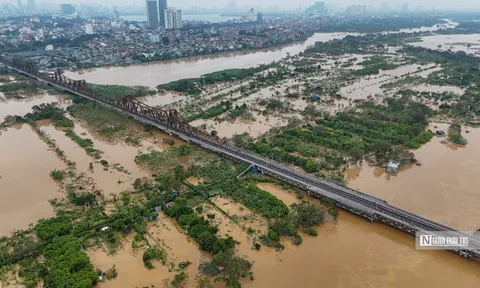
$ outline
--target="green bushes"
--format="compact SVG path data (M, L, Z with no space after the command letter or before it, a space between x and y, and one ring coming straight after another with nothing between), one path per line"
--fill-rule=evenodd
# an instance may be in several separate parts
M84 148L93 146L93 142L91 139L83 138L82 138L75 133L74 130L70 129L69 129L65 131L65 135L67 136L77 143L80 147Z
M154 259L159 261L164 265L166 264L167 260L167 252L163 249L157 246L152 246L154 247L150 247L145 250L142 258L145 266L149 269L153 269L154 267L151 262L150 260Z
M47 104L43 103L43 104L32 106L32 112L27 114L22 117L18 116L10 116L6 117L6 122L10 124L17 123L33 122L41 120L45 120L50 119L56 127L73 127L74 125L73 121L69 119L65 116L65 112L59 107L57 103Z
M459 124L454 123L449 126L448 135L449 140L453 142L457 143L460 138L462 138L461 129L461 125Z
M171 284L173 288L178 288L183 287L183 283L187 277L188 276L184 273L186 272L181 271L175 275L173 280L172 280L170 284Z
M277 218L286 216L288 213L288 207L283 202L267 192L264 191L252 184L241 180L236 177L236 171L229 166L227 162L223 161L219 165L211 164L201 167L200 175L210 181L217 191L221 191L222 194L227 195L235 201L243 204L253 211L257 212L268 218Z
M231 102L229 101L222 101L222 102L201 112L194 115L188 118L188 121L192 121L198 119L208 119L216 117L230 110L231 108Z
M157 92L145 86L133 86L111 85L91 85L93 90L98 93L105 97L115 99L120 99L126 96L141 97L149 95L153 95Z
M19 262L20 268L18 275L22 278L21 284L28 288L33 288L37 287L39 278L44 278L48 275L48 271L46 266L44 263L40 263L35 260L31 259L25 259Z
M422 145L427 143L432 139L435 134L435 133L429 130L416 137L410 141L407 145L409 148L416 149L420 148Z
M289 216L293 224L299 227L305 228L309 228L323 224L325 216L323 211L316 205L312 203L304 202L300 204L293 204L291 207L290 214Z
M70 129L69 129L65 131L65 135L71 139L84 149L88 155L95 158L96 159L100 159L103 152L99 150L93 148L93 144L94 144L92 140L87 138L83 138L77 135L74 130Z
M96 201L96 197L93 193L87 192L76 193L72 191L68 193L68 200L72 203L78 206L86 206L93 205Z
M187 206L186 199L179 197L175 199L175 203L164 212L169 216L176 219L177 221L199 245L202 250L214 254L232 249L234 247L235 243L232 237L229 237L225 239L219 238L216 234L218 230L216 227L210 227L208 221L193 212L193 209Z
M69 218L65 216L61 215L56 215L58 216L52 218L39 220L34 229L36 235L42 240L49 241L57 237L63 236L69 234L73 227Z
M89 288L96 284L98 277L94 270L93 266L87 254L81 250L80 241L73 236L70 235L57 238L57 239L46 247L44 253L49 272L45 279L44 287L50 288L59 287Z
M66 174L64 171L62 171L54 169L50 172L50 176L53 180L57 181L61 181L65 178Z
M203 75L201 78L196 78L184 79L170 82L166 84L158 85L156 89L163 90L169 90L194 95L199 95L201 92L200 87L204 85L213 84L219 82L238 80L253 76L254 74L267 69L271 66L269 65L260 65L260 66L244 69L229 69L215 72Z
M300 204L292 204L288 217L277 219L269 223L269 229L267 234L261 235L260 238L261 242L265 245L281 249L285 248L280 243L280 237L283 236L289 237L294 245L300 245L303 240L297 231L301 227L304 232L312 236L316 236L319 233L312 227L318 226L324 222L324 214L323 210L313 203L303 202Z
M202 91L198 88L200 79L198 78L192 78L190 79L184 79L170 82L166 84L158 85L157 88L159 90L169 90L178 92L182 92L188 94L195 95L199 95Z

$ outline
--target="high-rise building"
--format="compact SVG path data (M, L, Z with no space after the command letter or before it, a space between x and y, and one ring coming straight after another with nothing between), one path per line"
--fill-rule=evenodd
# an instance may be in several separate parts
M146 6L147 20L149 28L154 29L159 27L159 20L158 13L157 0L146 0Z
M261 13L257 13L257 21L259 24L263 24L263 14Z
M159 25L162 27L166 27L165 12L165 11L168 7L167 0L158 0L158 7L159 21Z
M22 0L17 0L18 10L22 15L24 13L24 9L23 5Z
M327 13L325 6L325 2L314 2L316 3L312 6L306 9L305 12L307 14L312 14L325 16Z
M114 11L114 16L115 22L120 22L120 18L119 11Z
M75 12L75 8L73 4L61 4L61 8L62 14L69 15L74 14Z
M35 0L27 0L27 7L30 12L31 12L35 11L36 7L35 2Z
M256 16L254 8L252 8L248 11L247 16L247 20L248 22L252 22L256 21Z
M168 29L177 29L181 28L183 24L182 19L182 11L176 9L172 7L165 9L165 28Z
M89 35L90 35L94 34L93 27L93 23L86 23L85 28L85 33Z

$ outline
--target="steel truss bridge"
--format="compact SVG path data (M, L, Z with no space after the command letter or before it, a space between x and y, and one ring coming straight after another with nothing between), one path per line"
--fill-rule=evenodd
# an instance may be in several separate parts
M442 235L446 234L452 236L469 237L469 248L457 247L452 250L462 257L480 260L480 244L479 240L445 225L438 223L402 209L389 205L386 201L334 183L296 171L284 165L255 154L232 146L192 126L182 118L177 111L149 106L140 102L133 97L126 97L120 100L116 100L105 97L92 90L85 80L72 80L65 76L60 69L52 73L41 73L32 62L28 62L19 57L8 59L0 56L0 62L10 69L50 85L59 90L71 93L93 101L107 108L115 110L121 113L132 117L143 123L152 125L170 134L178 137L190 143L195 144L236 162L245 163L256 166L262 173L271 176L305 190L311 196L318 198L327 198L332 200L336 206L372 221L381 222L410 234L414 234L418 231L442 231Z

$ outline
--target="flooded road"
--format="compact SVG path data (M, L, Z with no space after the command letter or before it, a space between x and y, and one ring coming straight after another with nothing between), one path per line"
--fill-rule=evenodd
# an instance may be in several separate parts
M362 169L351 169L347 176L351 187L386 200L390 203L433 220L438 221L458 229L469 230L480 228L480 199L478 175L480 175L480 154L477 147L480 143L480 129L467 128L471 133L463 132L463 136L470 142L464 147L450 145L441 143L446 137L435 137L428 143L414 152L416 157L422 164L421 166L405 167L395 176L388 176L383 169L370 167L365 162ZM448 131L448 124L436 124L439 129ZM431 129L436 131L432 124Z
M50 217L54 215L53 207L49 204L48 200L57 197L63 197L57 185L49 176L51 170L58 169L56 170L66 169L65 165L58 159L54 153L48 150L48 146L40 140L28 125L23 126L0 131L0 216L2 220L0 223L0 236L5 236L10 234L13 230L27 229L30 223L35 224L38 219Z

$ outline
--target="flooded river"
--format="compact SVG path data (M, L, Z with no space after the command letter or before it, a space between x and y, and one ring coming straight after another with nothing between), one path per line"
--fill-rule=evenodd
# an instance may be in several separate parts
M262 218L231 223L212 207L208 207L215 215L222 235L228 233L241 242L236 252L253 262L254 281L243 280L242 287L338 287L342 288L359 287L364 288L403 287L477 287L480 282L480 265L444 251L415 251L412 237L386 226L370 222L342 211L337 223L328 222L319 228L317 237L303 235L303 244L294 247L288 240L281 240L286 247L281 253L265 246L259 251L251 251L249 239L239 225L244 225L259 230L266 229L266 220ZM480 142L480 129L469 129L470 133L462 132L470 143L465 147L442 144L443 138L436 138L414 153L422 166L406 167L395 176L387 176L382 170L369 167L366 163L360 168L349 170L348 177L350 186L384 199L395 205L460 229L478 229L480 197L477 176L480 171L480 154L476 148ZM57 185L48 175L51 170L66 168L28 126L0 131L0 194L2 198L0 209L2 218L9 221L0 221L0 235L5 235L15 229L27 228L29 224L40 218L53 215L53 210L46 200L62 196ZM100 69L77 76L93 83L154 85L181 78L192 77L227 68L247 67L280 59L290 53L297 53L314 42L342 37L346 34L334 33L328 36L317 34L304 43L267 51L244 54L233 54L119 68ZM98 287L128 288L149 286L164 287L163 280L173 278L174 272L168 272L168 267L155 262L156 270L146 270L140 257L143 251L130 248L132 239L130 234L123 241L123 246L113 258L100 250L88 252L95 267L106 270L115 265L119 274L115 280L99 284ZM128 175L104 171L96 164L95 174L91 174L98 186L107 193L126 188L135 178L149 175L137 167L133 161L139 150L160 149L153 143L144 140L142 148L107 143L76 124L77 133L94 140L95 147L105 152L105 158L110 162L118 162L133 174ZM191 239L170 220L161 215L158 221L149 225L148 240L168 249L169 261L177 263L190 260L193 264L186 269L189 276L186 287L195 287L198 264L205 257ZM77 162L79 171L86 171L91 159L60 131L50 126L41 128L53 137L71 159ZM12 114L26 114L37 101L31 100L0 102L0 117ZM298 203L295 193L286 191L275 185L262 183L258 185L287 204ZM228 203L221 197L214 202L229 214L240 216L248 213L248 209ZM62 101L52 96L37 103ZM167 96L160 105L173 101L173 96ZM448 130L446 124L437 124L439 129ZM234 122L228 129L237 131ZM215 123L201 123L216 127ZM23 103L19 109L15 103ZM219 129L219 133L228 133Z
M28 113L32 111L32 106L39 105L45 103L52 103L56 102L62 104L67 104L68 100L65 100L65 96L56 96L46 94L42 94L22 99L11 99L0 101L0 124L6 116L11 115L18 115L23 116Z
M414 151L416 157L422 164L421 166L405 167L395 176L388 176L383 169L370 167L365 163L361 169L353 169L349 171L348 176L349 186L386 200L392 204L429 218L446 224L458 229L471 230L480 228L480 198L478 176L480 172L480 154L477 147L480 143L480 129L470 129L470 133L463 132L463 136L470 142L464 147L450 145L440 143L447 139L443 137L435 137L428 143L418 150ZM438 129L448 131L448 124L437 124ZM435 130L432 124L431 130Z
M317 33L304 42L275 48L266 50L254 51L247 51L228 53L168 61L158 62L141 65L136 65L125 67L115 67L91 69L79 73L73 72L66 72L66 76L76 79L83 79L90 83L101 84L128 85L140 85L152 87L156 87L157 85L181 79L199 77L205 74L227 69L238 68L247 68L261 64L265 64L280 60L290 54L297 54L303 51L309 46L318 41L328 41L334 39L339 39L345 37L347 33Z
M476 287L480 280L480 264L462 259L453 253L442 251L420 251L414 250L415 246L413 237L384 225L370 222L346 212L341 211L337 224L328 223L320 227L318 237L303 235L303 243L299 246L294 246L288 241L282 242L287 248L275 257L264 257L255 262L253 269L256 278L253 282L245 281L243 287L277 287L281 288L294 287L366 287L396 287L400 288L409 287ZM283 201L289 204L297 202L295 194L272 184L260 184L259 186Z
M135 65L124 67L114 67L91 69L78 72L65 72L66 76L76 79L83 79L90 83L99 84L126 85L140 85L152 87L162 84L181 79L200 77L201 75L227 69L238 68L247 68L261 64L265 64L280 60L288 55L293 55L302 52L309 46L315 44L315 42L325 42L330 40L343 38L347 35L361 35L357 33L316 33L303 42L286 46L282 46L270 49L257 51L245 51L180 59L171 61L166 61L149 63L142 65ZM453 27L459 24L446 19L447 24L411 29L405 29L398 31L392 31L391 33L407 32L406 33L433 31L446 27Z

